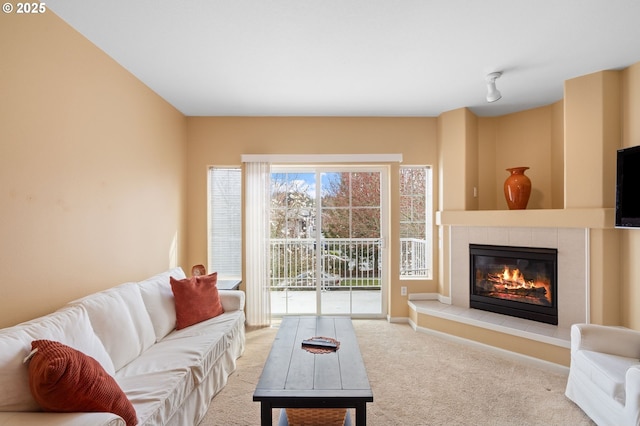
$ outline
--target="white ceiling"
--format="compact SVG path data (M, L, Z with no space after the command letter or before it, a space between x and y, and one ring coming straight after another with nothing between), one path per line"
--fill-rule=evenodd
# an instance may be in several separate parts
M47 7L53 11L184 114L190 116L437 116L445 111L467 107L480 116L501 115L552 103L562 99L564 80L607 69L620 69L640 61L640 0L223 0L47 0ZM496 83L504 98L492 104L486 103L485 75L496 70L504 73Z

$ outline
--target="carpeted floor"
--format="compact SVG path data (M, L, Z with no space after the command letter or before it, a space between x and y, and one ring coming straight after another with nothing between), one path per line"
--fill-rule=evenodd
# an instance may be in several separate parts
M567 375L490 351L415 331L408 324L394 324L381 320L352 320L373 391L374 402L367 405L367 424L374 426L411 425L509 425L569 425L574 426L594 424L579 408L564 396ZM260 425L259 403L252 401L253 392L277 329L270 328L247 332L247 344L245 353L238 361L237 370L230 376L228 384L214 399L200 426ZM277 413L274 409L274 424L277 424Z

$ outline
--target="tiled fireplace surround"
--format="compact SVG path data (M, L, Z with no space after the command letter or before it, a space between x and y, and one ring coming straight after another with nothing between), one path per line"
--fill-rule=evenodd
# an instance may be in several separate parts
M570 324L587 321L588 291L588 261L589 245L587 228L500 227L466 226L450 226L450 272L450 298L441 302L435 301L415 301L416 308L420 311L443 318L466 323L565 347L570 347ZM558 249L558 326L473 309L469 308L469 244L481 244L511 246L553 248Z

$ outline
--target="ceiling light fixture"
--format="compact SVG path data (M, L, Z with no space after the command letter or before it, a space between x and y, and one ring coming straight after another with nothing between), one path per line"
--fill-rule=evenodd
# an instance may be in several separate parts
M500 72L494 72L489 74L486 77L488 92L486 97L486 101L490 103L497 101L502 97L501 93L497 90L495 81L503 74Z

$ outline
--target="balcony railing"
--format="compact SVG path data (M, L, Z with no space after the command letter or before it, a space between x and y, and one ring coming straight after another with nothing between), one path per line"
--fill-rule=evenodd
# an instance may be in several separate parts
M400 276L407 276L427 278L431 278L431 268L430 261L431 257L429 254L430 247L427 243L427 241L414 238L401 238L400 242L401 246L400 267Z
M326 289L380 289L381 255L382 239L329 239L321 239L318 247L315 239L270 239L271 277L271 290L294 289L305 289L314 290L316 286L316 271L320 269L321 288ZM401 275L426 276L431 272L426 262L428 246L425 241L413 239L401 239Z

